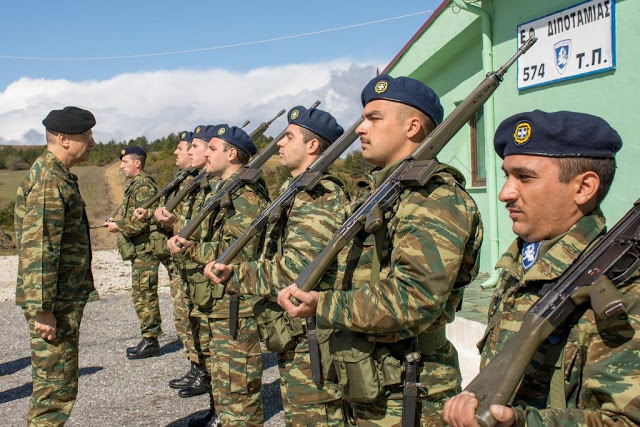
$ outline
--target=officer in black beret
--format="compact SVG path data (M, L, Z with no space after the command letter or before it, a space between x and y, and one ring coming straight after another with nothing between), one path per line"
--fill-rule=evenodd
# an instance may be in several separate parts
M33 385L27 416L28 425L64 425L75 402L78 388L78 350L79 328L85 305L95 291L91 267L91 251L88 220L76 177L69 168L87 159L95 144L91 130L96 123L93 113L77 107L65 107L63 110L52 110L42 122L46 129L47 148L34 162L17 191L15 209L15 232L18 243L19 264L16 291L16 304L22 308L30 331L29 336Z
M551 282L556 281L605 231L605 219L599 207L611 186L616 167L615 155L623 146L619 134L602 118L588 114L567 111L549 112L537 110L510 116L499 125L494 140L495 151L502 159L506 179L498 198L504 202L517 237L496 265L503 270L492 299L495 303L490 314L488 335L481 342L481 368L487 365L520 327L527 312ZM538 349L528 367L510 406L491 405L491 414L500 425L575 425L590 419L599 424L637 424L640 386L635 379L640 361L640 308L637 303L629 306L624 316L603 321L585 304L566 320ZM475 424L474 415L479 403L473 393L463 392L446 403L445 421L454 426L470 426ZM640 276L637 272L617 287L628 301L637 300L640 293ZM599 396L595 400L584 396Z

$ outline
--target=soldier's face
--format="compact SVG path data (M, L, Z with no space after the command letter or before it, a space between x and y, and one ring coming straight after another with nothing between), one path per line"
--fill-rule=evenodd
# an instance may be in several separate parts
M209 143L205 155L206 161L205 170L209 173L222 178L226 171L231 165L229 158L231 148L227 149L226 146L225 141L219 138L213 138Z
M191 160L191 166L200 169L204 167L206 162L205 153L207 149L208 143L203 140L194 137L191 147L188 151L188 154Z
M277 144L279 148L279 156L281 165L291 171L298 169L304 164L307 157L307 145L304 140L304 136L300 126L293 124L289 124L286 130L283 138L279 140Z
M565 184L560 181L560 170L558 164L551 158L539 156L521 155L514 155L505 157L502 168L506 176L506 181L499 194L500 201L505 202L510 217L513 222L512 231L526 242L535 242L554 238L566 232L581 216L579 208L575 201L576 184L573 180Z
M180 141L174 153L176 160L176 166L180 169L184 169L188 168L191 164L191 159L188 154L189 143L185 141Z
M384 167L406 157L413 150L413 146L407 153L409 147L403 125L398 119L397 103L383 100L375 100L370 102L364 107L362 115L365 120L357 127L356 131L360 137L363 158L377 166Z
M125 177L130 178L135 176L138 166L139 160L135 160L129 155L122 156L120 168L121 172Z
M74 160L74 164L82 162L88 160L91 151L95 145L95 142L93 138L92 130L90 130L80 134L68 134L67 137L69 141L69 152Z

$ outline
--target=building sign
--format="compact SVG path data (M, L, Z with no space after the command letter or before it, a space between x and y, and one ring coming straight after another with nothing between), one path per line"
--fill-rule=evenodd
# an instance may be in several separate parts
M614 35L615 19L615 0L589 0L582 3L517 26L517 42L519 47L533 34L539 39L525 55L521 56L518 61L518 86L519 90L608 70L615 68L615 39Z

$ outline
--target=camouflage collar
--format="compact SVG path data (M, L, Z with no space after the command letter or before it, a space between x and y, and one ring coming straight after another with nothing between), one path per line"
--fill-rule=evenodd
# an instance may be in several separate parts
M385 167L381 169L377 168L371 172L373 179L374 184L374 188L378 188L386 179L390 175L397 169L404 160L402 159Z
M564 234L552 240L542 242L540 248L537 262L523 276L525 282L556 279L574 262L597 237L605 231L605 219L600 209L596 209L582 218ZM511 245L496 265L496 268L505 268L513 277L522 277L523 270L520 261L520 252L523 242L519 237Z
M54 153L47 149L45 149L43 155L48 163L49 163L53 166L53 170L64 177L67 177L75 181L77 180L77 176L70 172L69 168L59 159L57 157Z

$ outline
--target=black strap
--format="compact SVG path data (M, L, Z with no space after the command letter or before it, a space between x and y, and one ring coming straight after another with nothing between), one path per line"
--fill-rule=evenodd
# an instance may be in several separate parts
M315 317L305 317L306 325L306 334L308 343L312 376L313 381L317 388L322 388L322 382L321 361L319 345L317 335Z
M421 357L420 352L416 351L417 347L417 338L413 338L411 345L410 352L406 354L404 359L405 369L402 410L402 427L413 427L416 425L417 405L418 388L420 385L418 381L418 365Z
M232 337L235 341L237 339L238 331L238 323L239 301L239 294L235 294L230 296L230 309L229 326L229 330Z

